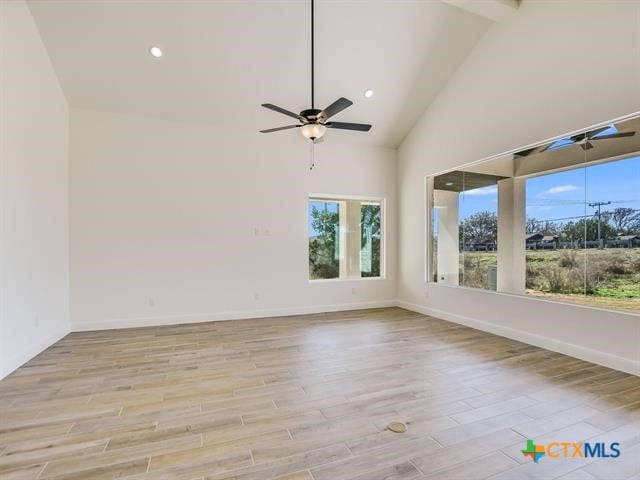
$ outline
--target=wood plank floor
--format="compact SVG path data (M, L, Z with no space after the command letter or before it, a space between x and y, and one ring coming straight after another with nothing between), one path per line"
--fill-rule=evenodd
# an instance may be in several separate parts
M0 479L10 479L247 480L329 480L490 479L640 480L640 378L531 346L396 308L341 313L97 332L72 333L0 382ZM528 437L540 443L559 441L620 441L622 454L618 459L543 459L537 465L520 453ZM406 422L409 430L401 435L384 429L391 420Z

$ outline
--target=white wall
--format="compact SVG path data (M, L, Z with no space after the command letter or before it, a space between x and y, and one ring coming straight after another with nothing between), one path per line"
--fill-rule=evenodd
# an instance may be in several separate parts
M399 229L398 296L402 305L619 368L640 373L640 317L493 293L424 284L425 227L424 176L432 174L640 110L640 3L636 1L589 2L570 0L556 2L524 0L515 16L492 26L400 147L398 154Z
M331 131L319 149L320 159L315 169L309 172L309 144L296 132L262 135L251 129L230 131L223 126L192 124L71 109L70 193L71 207L71 297L73 330L78 330L311 312L392 304L395 299L395 231L396 205L395 150L360 146L357 134ZM383 280L363 280L314 283L308 282L307 231L307 195L311 193L381 196L387 199L387 278Z
M67 333L69 329L68 224L68 110L66 101L28 8L22 1L0 3L0 379Z

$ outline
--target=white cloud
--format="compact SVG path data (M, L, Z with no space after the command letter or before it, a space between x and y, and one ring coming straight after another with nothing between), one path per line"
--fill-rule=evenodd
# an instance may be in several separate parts
M551 188L543 192L543 194L553 194L564 193L574 191L578 189L579 188L575 185L569 184L565 185L561 185L554 187Z
M464 195L474 196L478 196L493 195L497 194L497 186L494 185L475 189L466 191L464 191Z

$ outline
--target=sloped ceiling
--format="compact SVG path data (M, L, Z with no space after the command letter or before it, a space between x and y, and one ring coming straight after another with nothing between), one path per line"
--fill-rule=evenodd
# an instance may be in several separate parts
M71 107L213 124L246 130L249 135L260 129L290 124L291 119L259 107L267 101L297 112L310 106L310 62L309 5L308 1L262 0L183 0L179 1L31 0L29 5ZM405 0L341 1L316 0L316 106L323 107L343 95L356 103L334 120L373 123L371 134L331 131L332 135L360 135L359 142L395 148L490 25L490 20L436 0ZM153 59L147 51L151 45L159 45L165 53L161 59ZM362 92L370 87L375 93L372 99L365 99ZM271 134L286 137L293 132L287 131Z

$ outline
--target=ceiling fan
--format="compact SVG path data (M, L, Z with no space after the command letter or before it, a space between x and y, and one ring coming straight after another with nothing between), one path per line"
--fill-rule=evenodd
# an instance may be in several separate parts
M602 127L590 132L586 132L569 138L573 143L579 145L584 150L592 149L593 145L591 141L616 138L633 136L636 132L635 131L627 132L619 132L608 134L602 134L606 131L616 127L608 126L606 127ZM563 148L561 146L555 148ZM566 146L570 145L569 142Z
M614 125L610 125L590 131L557 140L549 144L532 148L516 153L516 155L522 157L530 155L534 153L541 153L547 151L551 151L575 145L579 145L584 151L594 148L593 141L634 136L636 133L635 131L623 132L618 132ZM613 133L604 133L609 130Z
M320 110L315 108L314 89L314 0L311 0L311 108L303 110L298 114L269 103L262 104L263 107L273 110L298 120L298 124L291 125L273 128L259 131L262 133L269 133L284 130L299 128L303 136L309 139L314 143L321 141L328 128L337 129L367 132L371 129L371 125L367 124L327 121L331 118L353 104L353 102L343 97L340 98L324 109Z

